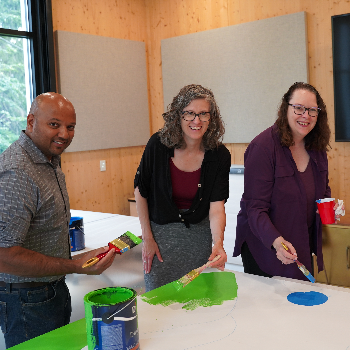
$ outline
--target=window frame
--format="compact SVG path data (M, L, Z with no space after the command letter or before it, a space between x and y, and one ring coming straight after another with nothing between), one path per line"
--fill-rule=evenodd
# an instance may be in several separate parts
M31 39L31 51L32 57L31 61L32 77L32 100L38 95L45 92L56 92L56 75L54 49L53 29L52 18L52 11L51 0L27 0L28 8L29 31L21 31L10 29L0 28L0 35L5 36Z
M331 17L332 33L332 47L333 69L333 80L334 102L334 115L335 137L335 142L350 142L350 116L349 107L350 105L347 97L350 90L349 86L350 70L350 65L348 59L348 53L350 49L350 46L348 42L350 35L350 13L337 15Z

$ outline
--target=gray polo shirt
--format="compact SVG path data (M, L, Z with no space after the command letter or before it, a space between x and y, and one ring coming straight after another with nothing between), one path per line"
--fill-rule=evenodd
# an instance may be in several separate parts
M60 157L53 157L51 163L23 131L18 140L0 155L0 247L20 246L50 256L64 258L70 258L69 226L70 214L69 200L64 175L59 165ZM47 281L54 281L62 276L53 276L37 278L29 277L20 277L0 272L0 281L10 282Z

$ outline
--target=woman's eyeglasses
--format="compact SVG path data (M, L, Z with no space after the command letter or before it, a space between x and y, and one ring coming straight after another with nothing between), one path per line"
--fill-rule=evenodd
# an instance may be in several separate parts
M307 110L310 117L317 117L321 109L317 107L313 107L307 108L305 106L296 104L292 104L288 103L289 106L292 106L296 115L303 115Z
M198 118L201 120L199 121L205 122L209 121L211 114L210 116L210 112L205 112L195 113L191 111L182 111L181 113L184 120L187 121L193 121L198 115Z

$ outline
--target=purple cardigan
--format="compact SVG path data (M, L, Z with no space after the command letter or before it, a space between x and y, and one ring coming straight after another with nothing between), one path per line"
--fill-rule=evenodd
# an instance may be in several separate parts
M240 256L242 243L246 241L251 252L261 270L271 275L287 277L298 279L306 279L298 268L296 264L283 265L276 257L276 252L272 246L273 241L280 236L292 243L298 255L298 259L312 274L311 267L310 248L307 221L307 202L305 189L289 148L281 145L275 124L257 136L249 145L245 153L244 190L240 205L241 209L237 217L236 240L233 256ZM314 178L316 199L331 197L331 192L328 183L328 163L326 151L308 151L310 158ZM314 235L315 239L314 250L317 255L317 262L319 271L323 270L322 245L322 226L319 215L315 214ZM317 208L315 202L315 213Z

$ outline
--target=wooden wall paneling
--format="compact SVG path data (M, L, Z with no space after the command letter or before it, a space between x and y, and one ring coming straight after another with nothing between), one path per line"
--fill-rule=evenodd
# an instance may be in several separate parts
M133 192L133 185L132 181L126 181L128 189L115 185L124 182L124 177L130 178L135 169L134 162L140 162L143 146L124 148L122 152L129 152L130 159L122 158L118 149L68 153L62 154L62 168L65 172L71 207L75 209L127 214L130 209L126 198L121 197ZM96 0L52 0L53 20L53 29L96 35L147 42L147 24L145 0L121 1L108 0L104 1ZM99 172L99 160L106 160L107 166L107 172ZM130 173L120 172L121 168L130 169Z
M240 0L228 0L222 2L224 10L220 13L227 18L227 26L301 11L307 11L309 64L309 82L314 85L320 92L327 105L332 133L331 145L334 149L329 153L330 163L330 184L332 188L332 194L337 198L350 199L350 187L347 174L346 162L350 152L350 145L346 143L335 145L334 138L333 85L331 31L331 16L350 12L350 0L343 1L321 0L316 3L311 0L296 1L272 0L263 1L259 0L244 1ZM169 1L153 0L148 3L147 11L149 24L152 32L152 37L158 41L154 44L155 50L149 52L153 59L149 67L153 70L150 78L152 87L151 96L152 104L156 106L162 106L162 85L160 52L157 46L162 39L177 35L182 35L192 33L197 30L204 30L216 28L208 20L208 6L199 7L203 2L199 0L187 0L186 4L192 9L198 4L198 25L194 26L189 24L189 15L178 17L176 11L171 12L170 7L175 8L186 6L183 1L172 0L169 6ZM243 156L246 145L236 144L228 145L231 153L232 162L238 164L243 161ZM152 114L152 120L158 128L162 125L162 121L159 117ZM350 214L342 218L342 223L350 223ZM206 24L199 23L206 17ZM168 28L177 26L178 30ZM223 14L226 8L227 15Z
M116 213L120 214L129 215L129 205L127 199L133 196L133 182L137 167L140 161L144 149L143 145L138 147L128 147L115 149L68 153L64 153L62 157L62 168L68 180L67 185L72 209L88 210L92 211ZM106 160L106 172L101 172L99 168L100 164L100 160Z
M303 11L307 12L309 52L310 83L315 85L320 92L327 105L332 133L332 149L329 153L330 163L330 180L332 189L332 195L337 198L345 199L345 204L350 202L350 183L349 179L350 149L350 143L334 143L333 85L331 27L331 16L350 12L350 1L314 0L291 1L281 0L205 0L138 0L132 1L122 0L118 1L78 0L52 0L54 30L64 30L123 38L134 40L144 40L146 44L149 80L149 92L151 128L151 133L157 131L163 124L162 114L164 110L163 104L160 43L162 39L191 33L195 31L213 29L221 26L232 25L265 18ZM231 153L232 163L243 164L243 155L247 144L228 144ZM77 161L68 158L66 153L63 157L72 172ZM136 150L130 150L132 157L141 158L142 151ZM350 214L341 219L343 224L350 223ZM113 159L113 163L112 167L119 167L118 161ZM72 182L69 175L67 179L68 185ZM87 173L87 167L81 166ZM196 19L191 19L194 13ZM113 181L118 181L116 177Z
M215 1L207 0L204 6L203 6L205 13L209 15L208 21L204 18L205 22L211 23L211 29L223 27L229 25L228 8L227 0L221 0ZM210 18L210 22L209 21Z
M345 199L343 194L348 195L350 192L346 192L346 184L345 180L346 174L346 165L345 160L346 158L345 153L346 151L344 147L343 143L338 143L332 142L332 149L328 152L329 172L329 177L330 185L332 192L332 197L335 197L337 199Z
M67 187L70 198L71 208L75 209L96 211L105 212L109 212L109 207L108 203L112 203L112 196L110 180L111 175L110 164L110 158L109 151L103 150L105 151L96 151L64 153L62 160L62 169L66 176L67 180ZM100 170L100 160L106 160L106 171L102 172Z
M111 178L113 202L113 208L116 213L125 215L129 215L130 213L128 198L134 197L134 179L136 172L138 166L144 150L144 147L124 147L126 148L112 149L110 159L111 165Z
M241 143L237 144L226 144L231 154L231 164L243 165L244 163L244 153L248 145L249 144L244 143Z
M105 0L107 1L93 0L71 0L67 1L59 0L52 0L53 22L53 30L60 30L97 35L113 37L123 39L146 41L146 23L145 0L121 1Z
M148 32L148 37L149 39L147 44L148 52L147 50L149 66L149 89L150 107L151 123L150 128L152 134L162 127L163 123L162 113L167 106L163 106L162 79L161 78L161 63L160 40L162 31L156 30L159 26L162 30L164 26L164 21L165 11L163 11L161 15L162 7L162 3L158 4L153 0L149 0L146 7ZM167 3L164 1L163 5Z

